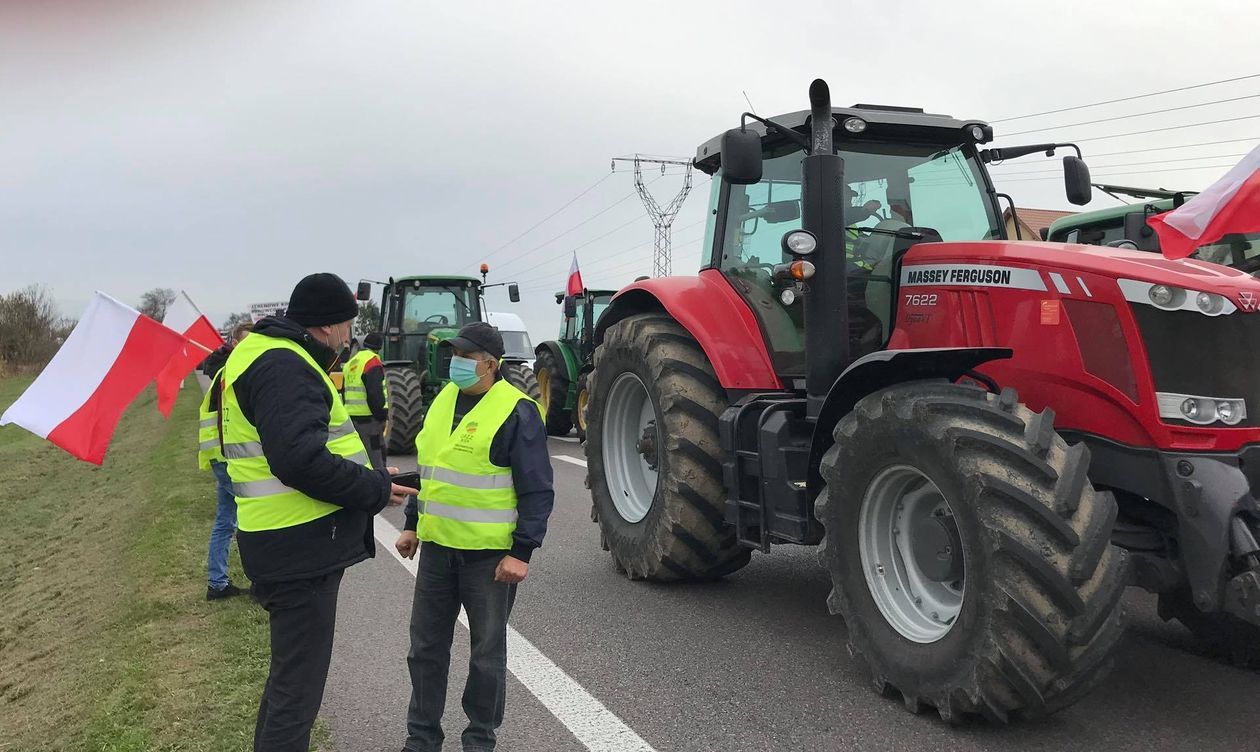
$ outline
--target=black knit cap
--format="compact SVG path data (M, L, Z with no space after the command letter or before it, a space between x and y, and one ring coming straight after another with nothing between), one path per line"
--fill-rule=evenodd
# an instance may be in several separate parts
M286 317L303 326L311 327L338 324L354 319L358 316L359 310L358 303L345 282L337 275L330 273L316 273L303 278L295 287L289 299Z
M460 329L456 336L449 341L451 346L456 349L467 352L485 352L496 358L503 357L505 350L503 339L497 328L486 322L477 321L469 323Z
M377 351L383 346L383 338L381 332L371 332L364 337L363 342L363 347L368 350Z

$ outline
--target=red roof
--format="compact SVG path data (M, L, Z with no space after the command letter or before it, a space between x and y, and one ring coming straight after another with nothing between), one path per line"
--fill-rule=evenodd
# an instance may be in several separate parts
M1017 208L1017 213L1022 229L1028 230L1035 238L1042 228L1049 228L1052 223L1061 218L1073 215L1076 212L1025 208ZM1009 221L1010 208L1003 211L1003 221Z

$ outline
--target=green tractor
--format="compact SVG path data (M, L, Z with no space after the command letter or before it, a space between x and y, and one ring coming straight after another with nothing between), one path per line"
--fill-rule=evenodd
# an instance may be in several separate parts
M1159 253L1161 249L1158 237L1147 221L1151 216L1179 207L1193 193L1097 184L1100 190L1116 197L1123 195L1143 200L1143 202L1071 215L1055 221L1047 231L1045 239L1050 241L1127 248ZM1260 273L1260 233L1228 235L1213 243L1201 245L1190 257L1232 267L1250 274Z
M585 439L585 412L587 400L586 380L591 367L594 348L594 327L600 316L608 306L617 290L584 289L580 295L566 296L564 292L556 293L556 301L564 306L559 340L542 342L536 349L535 372L545 413L548 435L565 436L576 426L580 439Z
M449 368L452 352L449 342L463 325L476 321L487 321L483 298L485 289L498 286L483 283L487 268L482 265L482 279L454 276L410 276L390 279L385 282L360 281L356 297L361 301L371 300L373 283L382 285L380 330L383 334L383 346L380 355L386 369L386 381L389 392L389 413L386 435L387 453L392 454L412 453L428 404L449 381ZM535 399L539 399L538 383L525 357L504 357L503 377ZM511 302L520 301L517 284L508 284Z

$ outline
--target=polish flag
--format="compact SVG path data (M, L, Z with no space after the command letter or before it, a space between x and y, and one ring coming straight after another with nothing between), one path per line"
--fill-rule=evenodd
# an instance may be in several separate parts
M570 296L583 294L584 286L579 269L576 254L574 252L567 282L566 295Z
M164 417L168 417L175 404L178 392L185 379L209 353L223 344L224 340L213 326L182 290L168 308L162 322L167 327L181 334L188 340L157 376L158 409Z
M19 398L0 417L0 425L14 423L60 447L77 458L100 466L117 424L124 410L152 380L184 343L182 336L107 295L97 292L72 332L48 365Z
M1221 179L1174 210L1150 217L1148 223L1158 234L1163 255L1172 259L1188 257L1199 246L1216 242L1227 234L1260 232L1260 147L1259 145Z

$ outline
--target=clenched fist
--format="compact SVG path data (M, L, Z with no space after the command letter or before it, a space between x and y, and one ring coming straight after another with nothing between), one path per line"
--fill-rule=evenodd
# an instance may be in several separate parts
M413 559L419 547L419 542L415 531L408 530L402 532L394 544L396 549L401 556L407 559Z

